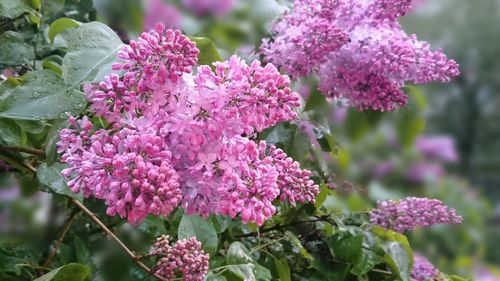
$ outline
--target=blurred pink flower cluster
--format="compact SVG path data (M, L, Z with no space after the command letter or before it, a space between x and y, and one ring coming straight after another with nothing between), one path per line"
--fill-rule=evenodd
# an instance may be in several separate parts
M370 223L374 225L379 225L387 229L390 229L401 233L410 230L414 230L418 227L428 227L439 224L457 224L462 222L462 218L458 215L454 209L446 207L441 201L434 199L410 197L404 199L395 201L394 200L382 201L377 204L377 207L370 212Z
M430 261L426 258L418 254L414 254L414 258L413 267L411 274L411 276L412 280L419 281L435 280L435 279L439 274L439 272Z
M348 99L350 106L363 110L369 109L382 111L391 110L406 104L408 98L401 88L408 82L419 84L434 81L446 82L459 74L459 65L453 60L449 60L440 50L432 51L428 43L418 40L416 36L406 34L396 19L411 10L414 0L376 0L372 1L356 0L295 0L293 11L287 13L275 23L273 30L274 37L263 41L261 52L267 60L281 67L295 77L316 74L320 77L319 88L328 97Z
M70 127L60 132L59 152L63 154L61 160L70 166L62 172L74 193L83 190L85 197L92 196L106 201L108 215L126 216L131 223L139 223L149 214L166 216L180 204L189 214L207 215L214 213L234 217L240 215L243 221L261 225L277 211L272 203L277 197L294 205L299 202L313 202L319 187L311 180L309 171L301 169L299 164L279 149L251 139L255 134L280 122L296 119L297 115L294 109L300 106L299 95L290 89L288 77L281 75L273 65L261 66L257 60L248 65L236 56L227 61L214 63L214 71L208 66L201 66L193 73L199 51L194 43L177 31L167 29L161 24L148 33L143 33L137 41L133 41L117 55L122 60L112 68L122 71L124 75L110 74L103 82L84 86L93 114L109 125L100 128L86 116L79 120L70 117Z
M209 255L203 251L201 243L193 237L176 241L173 245L169 244L170 236L164 235L159 237L158 237L150 252L150 255L160 257L154 269L155 273L156 274L165 278L168 280L174 280L177 272L182 273L184 281L203 281L209 269Z
M182 0L183 5L193 13L196 15L212 14L218 16L223 16L233 9L236 0Z

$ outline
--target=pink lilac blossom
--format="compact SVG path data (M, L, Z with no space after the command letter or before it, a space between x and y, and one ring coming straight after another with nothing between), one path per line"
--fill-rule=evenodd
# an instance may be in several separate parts
M439 272L426 258L418 254L414 254L414 259L413 268L411 274L411 276L412 280L419 281L424 281L433 280L438 276Z
M455 143L453 138L446 136L422 136L417 138L415 144L416 149L420 152L425 159L430 160L436 160L446 162L454 162L458 161L458 155L455 149Z
M474 270L474 280L479 281L500 281L500 275L497 270L495 271L496 268L491 269L487 267L479 267Z
M348 99L350 106L363 110L369 109L382 111L391 110L406 105L407 97L401 88L408 82L418 84L436 81L446 82L459 74L459 66L454 60L450 60L439 50L432 51L428 43L418 40L416 36L406 34L397 21L398 17L402 16L408 12L415 1L407 0L377 0L373 1L351 0L295 0L293 11L285 14L273 27L274 38L262 41L261 52L267 60L279 66L294 76L304 76L313 73L319 76L319 88L327 97Z
M148 0L146 3L146 8L144 16L144 30L147 31L155 27L155 23L162 22L166 27L173 28L180 27L182 16L181 14L174 5L168 4L161 0Z
M456 224L461 223L462 219L454 209L446 207L441 201L434 199L409 197L405 199L395 201L391 200L379 202L376 208L370 212L370 223L374 225L379 225L387 229L402 233L409 230L414 230L418 227L428 227L439 224Z
M279 198L292 204L313 202L319 188L310 178L311 174L277 148L251 139L255 134L281 122L297 119L294 109L300 107L300 97L289 88L290 80L270 64L263 66L256 60L249 65L235 56L227 61L214 63L214 70L207 66L199 66L195 75L190 67L195 61L198 51L192 42L177 32L159 26L149 33L142 34L140 40L123 50L118 56L124 60L114 68L125 71L122 77L112 73L102 82L84 87L93 113L109 122L109 129L99 129L86 116L79 120L70 117L70 128L61 130L58 151L63 154L61 160L70 166L62 172L74 193L82 190L85 196L105 200L109 215L117 214L135 224L139 223L149 214L167 216L175 207L182 206L187 214L240 216L243 222L252 222L261 225L277 211L271 202ZM165 70L156 72L152 68Z
M405 173L405 178L411 182L418 184L423 183L427 181L433 181L438 180L444 176L445 172L444 167L438 163L418 162L411 165Z
M182 3L186 8L196 15L200 16L207 14L212 14L216 16L221 17L225 15L232 10L235 4L235 0L183 0Z
M203 281L209 269L209 255L203 251L201 243L193 237L186 239L178 240L175 244L171 245L169 243L170 238L166 235L162 236L158 237L150 252L150 255L155 256L159 256L159 259L154 270L156 274L169 280L173 280L176 277L177 273L181 273L184 281Z

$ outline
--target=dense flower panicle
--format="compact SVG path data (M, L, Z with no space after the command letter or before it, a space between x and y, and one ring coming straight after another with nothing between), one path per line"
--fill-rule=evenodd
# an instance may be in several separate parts
M439 272L434 266L431 262L430 262L424 257L418 254L414 254L413 261L414 259L411 275L412 280L419 281L424 281L433 280L438 276Z
M134 73L138 80L138 89L145 92L156 89L159 87L168 85L167 81L175 83L185 73L191 73L192 67L196 64L199 51L196 47L195 43L191 41L177 30L166 29L164 24L159 23L150 32L144 33L139 37L137 41L132 41L121 50L117 56L124 62L113 64L113 70L121 70Z
M326 61L328 55L346 43L347 43L348 37L344 31L331 23L335 16L333 5L338 1L323 0L321 1L296 1L293 13L287 14L279 21L275 23L273 31L279 35L274 38L272 42L266 39L261 46L261 50L264 56L273 63L282 67L289 73L294 76L305 76L316 70L318 66Z
M415 35L407 35L396 20L411 9L416 0L378 0L374 1L352 0L295 0L293 11L284 15L275 25L273 31L275 35L272 40L265 40L261 47L261 52L267 60L281 67L294 76L303 76L313 73L319 74L320 82L319 88L326 96L334 98L346 98L352 107L362 110L370 109L383 111L390 110L406 105L407 98L401 88L408 82L419 84L435 81L447 82L459 74L458 63L449 59L439 50L431 50L429 44L418 40Z
M212 14L220 17L225 15L232 10L235 4L235 0L182 0L182 4L193 13L198 16L206 14Z
M174 245L169 245L169 237L165 235L158 238L150 252L151 255L160 257L154 270L156 274L170 280L174 279L177 273L182 273L184 281L202 281L208 272L209 264L209 255L203 251L201 243L193 237L186 239L178 240Z
M155 23L162 22L166 27L173 28L180 27L182 16L181 14L174 5L168 4L162 0L147 0L146 3L146 8L144 18L144 30L147 31L155 27Z
M65 145L69 147L68 151L74 150L72 154L66 152L61 160L71 165L61 173L72 180L67 183L73 192L79 192L82 188L85 196L93 196L99 199L104 199L107 206L107 213L112 216L118 214L122 217L127 217L130 223L136 224L141 221L149 214L166 216L180 203L181 193L178 176L171 164L171 153L166 149L164 141L152 131L139 131L125 128L111 136L107 131L100 130L90 137L83 145L79 139L62 139L59 145Z
M458 215L454 209L446 207L441 201L434 199L409 197L405 199L396 201L391 200L379 202L376 208L370 212L370 220L371 224L378 225L401 233L410 230L414 230L418 227L429 227L438 224L457 224L462 222L462 218Z
M263 142L255 142L249 138L273 125L297 118L296 108L300 106L300 97L290 89L290 80L270 64L262 66L256 61L249 65L235 56L227 61L214 63L214 70L207 66L201 66L194 75L187 65L184 69L172 68L173 62L194 62L188 59L199 51L184 52L185 48L176 49L172 47L181 35L176 31L163 31L161 26L147 34L143 34L140 40L118 57L126 60L115 68L124 71L123 77L113 73L100 83L85 86L91 109L96 116L104 118L110 125L110 129L98 129L85 117L81 120L70 119L71 128L62 130L59 148L62 158L69 166L63 173L74 193L83 190L85 197L92 196L106 201L108 214L126 216L131 223L139 223L149 214L167 216L176 206L182 206L187 214L240 216L243 221L261 225L277 211L271 202L279 198L292 204L312 202L319 189L310 178L311 172L304 170L282 151ZM149 73L150 62L155 62L154 67L161 70L166 64L165 73ZM181 46L191 46L190 41Z
M319 192L319 187L310 179L311 171L300 169L300 164L289 157L280 149L273 146L270 149L270 154L275 165L278 171L278 183L282 188L280 197L282 201L289 201L294 207L297 202L303 203L306 202L314 202L316 194Z

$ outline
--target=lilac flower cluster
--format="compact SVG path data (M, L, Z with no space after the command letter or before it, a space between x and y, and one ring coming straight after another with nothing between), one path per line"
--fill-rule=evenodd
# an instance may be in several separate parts
M384 111L406 105L407 97L401 89L407 82L419 84L434 81L446 82L459 74L458 63L448 59L440 50L432 51L428 43L418 40L415 35L407 35L397 21L398 17L402 16L410 10L414 1L410 0L295 0L293 11L286 14L275 23L273 30L274 38L262 41L261 52L267 60L283 68L293 76L304 76L315 72L320 78L319 88L327 97L348 99L350 105L360 110L370 109Z
M446 207L441 201L434 199L410 197L396 201L391 200L379 202L376 208L370 212L370 223L374 225L379 225L387 229L402 233L408 230L414 230L418 227L429 227L438 224L457 224L462 222L462 218L458 215L454 209Z
M146 7L144 15L144 30L147 31L153 28L158 22L162 22L166 26L170 28L175 28L180 26L182 18L182 15L178 9L173 5L166 2L162 0L147 0L146 3Z
M122 71L124 75L110 74L103 82L84 86L93 113L107 122L109 129L99 128L85 116L80 121L70 117L70 127L60 132L59 152L63 153L62 160L70 166L62 172L74 193L83 190L85 196L105 200L109 216L117 214L135 224L139 223L149 214L166 216L178 206L182 206L188 214L241 216L244 223L252 222L261 225L277 211L271 202L279 198L292 204L314 201L319 188L310 178L310 173L279 149L251 139L255 134L277 123L297 118L296 108L300 106L300 97L290 89L288 77L281 75L273 65L262 66L256 60L249 65L235 56L228 61L214 63L214 69L201 65L194 75L191 68L196 64L198 52L196 45L177 31L167 30L159 24L154 31L142 34L138 41L127 46L117 55L123 60L113 68Z
M154 270L156 274L168 280L173 280L178 272L182 274L184 281L203 281L209 269L209 255L203 251L201 243L193 237L176 241L173 245L169 245L169 236L164 235L157 238L157 239L150 252L150 255L160 257Z
M433 280L438 276L439 272L430 261L429 261L424 257L418 254L414 254L414 259L413 268L411 274L412 281L413 280L418 281L422 281Z
M235 4L235 0L182 0L183 5L193 13L199 16L206 14L212 14L220 17L225 15L232 10Z
M456 162L459 157L457 152L455 148L455 144L454 139L448 136L422 136L417 138L415 144L416 149L419 151L426 160L434 160L446 162Z

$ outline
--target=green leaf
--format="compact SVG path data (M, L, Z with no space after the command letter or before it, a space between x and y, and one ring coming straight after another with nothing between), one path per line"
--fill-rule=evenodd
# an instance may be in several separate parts
M43 0L42 3L42 14L46 16L53 16L60 12L64 9L65 5L65 0Z
M226 262L228 266L229 276L228 275L229 280L235 280L232 278L236 278L238 280L256 280L254 273L255 266L254 265L254 261L251 256L250 252L242 243L238 242L233 242L229 247L226 257Z
M197 215L190 216L188 215L184 215L181 220L179 225L178 232L178 239L183 239L191 237L194 237L203 244L203 248L207 253L213 254L216 252L218 245L218 239L217 234L214 227L210 221L201 217Z
M342 232L332 237L328 240L328 244L334 256L343 260L349 263L353 263L361 252L363 240L364 240L364 236L360 235L356 236L351 236L346 232Z
M213 215L209 217L212 223L215 228L217 233L223 233L228 227L231 222L232 221L230 217L226 216L218 215Z
M227 281L227 280L224 276L220 275L217 275L211 272L209 272L205 278L205 280L203 281Z
M1 144L12 145L19 145L21 142L22 136L21 134L23 133L15 121L6 119L0 119L0 142Z
M39 186L39 182L37 178L32 176L33 175L22 175L20 179L20 183L21 191L23 196L28 197L32 195L37 191L38 191Z
M103 78L111 72L111 65L116 59L115 55L123 45L120 39L113 30L104 24L97 22L86 23L71 31L68 41L68 47L67 52L62 61L62 75L65 82L73 87L70 88L76 88L85 83L97 81Z
M362 276L366 274L378 264L382 263L384 260L382 257L374 253L373 251L369 250L363 248L358 256L354 262L353 267L352 267L350 272L355 275L358 276Z
M1 1L0 2L0 18L11 18L9 19L15 18L21 15L27 11L27 7L25 5L22 0L3 0Z
M346 126L346 132L349 138L353 141L357 141L359 140L374 128L375 128L385 113L377 111L365 111L359 112L352 108L348 110L345 126Z
M28 63L32 61L35 57L34 51L33 47L26 43L25 43L22 35L16 32L12 31L6 31L0 35L0 64L9 65L20 65Z
M86 244L79 236L75 236L74 240L74 244L77 261L82 264L89 266L92 264L91 255L89 249L89 248Z
M90 268L86 266L76 263L71 263L51 271L48 273L34 280L35 281L84 281L87 276L90 272Z
M285 234L287 238L287 239L291 244L293 247L297 248L300 254L305 258L309 260L313 260L314 258L303 246L301 242L297 236L294 233L290 232L286 232Z
M314 205L315 205L316 208L320 208L326 200L329 193L329 189L325 183L322 183L320 186L320 191L318 195L316 196Z
M249 250L241 243L239 242L233 242L230 246L227 253L226 259L227 264L239 264L252 263L254 262Z
M384 258L386 262L391 268L392 271L400 277L403 281L407 281L411 280L410 275L413 265L413 253L406 236L403 235L390 230L387 230L381 227L376 226L372 227L372 232L382 239L381 245L383 250L385 254Z
M37 170L37 176L39 181L46 186L55 193L69 196L80 201L84 200L83 199L83 193L76 193L72 192L66 184L60 172L65 168L63 163L55 163L49 166L45 163L42 163Z
M255 265L254 271L255 277L257 281L271 281L272 279L272 275L270 270L263 266L258 264Z
M59 18L50 25L48 32L48 36L51 43L53 43L56 36L62 32L70 28L80 27L81 23L72 19L68 18Z
M0 118L5 118L25 120L33 120L37 121L42 120L65 118L67 111L73 115L79 114L85 108L86 102L85 96L81 92L67 90L67 88L55 73L49 70L40 70L27 73L20 86L8 88L4 91L0 93Z
M408 148L411 147L417 137L422 133L425 128L425 119L416 112L408 112L405 114L401 115L396 124L399 143Z
M227 280L236 281L255 281L256 279L255 275L254 274L254 264L250 263L247 264L227 265L226 266L227 270L224 275L229 279Z
M215 45L210 39L203 37L189 37L192 41L196 43L196 45L200 52L198 56L198 64L203 65L210 65L214 62L223 60L218 51Z
M281 281L291 281L291 277L290 270L287 260L284 258L280 258L282 259L274 259L276 269L277 269L280 280Z

